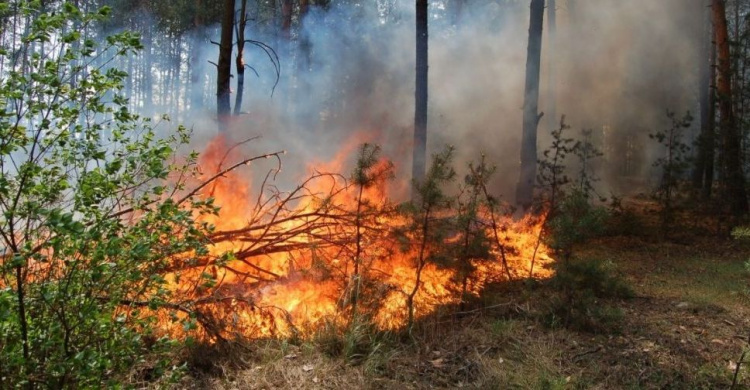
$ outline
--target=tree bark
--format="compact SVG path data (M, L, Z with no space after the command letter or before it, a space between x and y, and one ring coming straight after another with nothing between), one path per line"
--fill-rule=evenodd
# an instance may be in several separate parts
M308 72L311 59L311 44L308 33L304 29L304 22L309 10L309 0L299 0L299 37L300 41L299 46L301 51L301 55L298 59L298 73Z
M694 190L699 192L704 199L710 198L713 183L714 157L714 146L715 101L714 97L715 63L716 52L714 44L714 36L711 10L703 0L700 5L705 8L702 47L700 59L699 96L701 129L698 139L698 148L692 180Z
M537 154L537 130L541 115L538 111L538 105L540 78L540 71L542 40L543 20L545 4L544 0L531 0L530 12L529 35L528 41L524 101L523 112L523 127L521 149L521 169L516 194L516 203L526 209L530 207L533 200L533 192L536 176Z
M243 101L245 68L244 56L245 34L245 29L247 22L247 17L246 10L247 0L240 0L240 6L237 25L236 27L237 43L236 65L237 77L237 89L235 97L234 115L240 115Z
M713 0L713 21L716 35L717 53L717 68L718 72L717 93L720 115L720 130L722 145L724 181L722 185L722 191L725 199L728 203L730 212L735 216L746 215L748 211L748 206L745 189L744 177L741 164L741 153L739 133L733 110L732 98L730 45L727 24L725 5L723 0Z
M232 42L232 29L234 24L235 0L225 0L224 5L224 12L221 25L221 34L217 75L217 113L220 131L227 131L229 119L231 115L230 90L231 66Z
M291 38L291 27L292 21L293 7L292 0L282 0L281 10L282 16L281 27L282 37L288 40Z
M193 19L193 30L191 33L191 41L192 49L190 55L190 106L191 110L195 110L201 108L203 104L204 91L203 76L199 70L202 59L202 46L205 41L205 22L203 16L203 0L196 0L196 7Z
M557 58L556 54L557 42L556 15L556 0L548 0L548 49L549 76L548 81L548 125L549 130L554 130L559 123L557 119L556 106L556 62Z
M418 183L424 179L426 164L427 115L428 85L428 7L427 0L416 0L416 71L415 94L415 112L412 179ZM412 200L417 196L416 188L412 189Z
M303 98L311 93L308 81L308 73L310 69L311 59L311 43L309 35L304 25L304 22L309 10L309 0L299 0L298 33L298 50L296 58L296 69L294 77L296 78L296 90L293 96L295 97L294 106L299 111L297 115L303 115L307 117L303 120L307 122L311 120L313 116L308 116L309 112L305 109L306 105L300 103L295 99Z

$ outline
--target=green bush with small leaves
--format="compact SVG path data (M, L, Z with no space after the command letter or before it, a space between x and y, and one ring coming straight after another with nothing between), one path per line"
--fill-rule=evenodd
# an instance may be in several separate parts
M0 46L0 60L6 65L0 78L0 382L3 388L95 388L120 386L134 371L151 381L177 371L170 357L176 342L157 333L155 311L175 318L179 307L167 286L166 274L173 256L188 254L204 255L205 227L193 220L202 213L216 212L209 203L187 197L179 201L173 195L182 192L184 183L173 177L190 178L195 172L195 153L175 162L175 150L188 142L188 132L182 127L169 137L158 137L151 120L131 113L122 92L127 73L108 67L111 57L131 55L142 47L137 36L126 31L109 37L100 46L80 34L86 27L107 17L108 7L91 14L83 13L69 1L53 11L45 11L38 1L20 2L19 9L30 23L14 45ZM182 315L185 328L191 328L192 318Z

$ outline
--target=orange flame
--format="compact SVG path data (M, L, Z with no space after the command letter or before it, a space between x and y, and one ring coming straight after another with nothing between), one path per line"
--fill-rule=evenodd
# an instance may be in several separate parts
M264 188L254 189L262 194L253 196L251 181L232 170L204 190L201 196L212 197L221 209L219 215L203 217L203 221L216 226L215 242L209 248L209 258L183 273L174 284L174 293L211 303L208 313L229 323L232 330L246 337L285 336L315 332L323 321L345 321L347 310L352 304L354 290L366 287L371 296L362 309L380 329L396 329L405 325L407 297L415 285L415 253L413 249L400 250L391 232L407 225L404 217L385 212L370 216L367 223L377 228L360 229L362 251L358 260L363 268L359 276L354 274L355 255L349 240L358 234L352 219L353 211L357 209L357 189L337 176L319 175L306 182L306 186L296 192L263 195ZM487 283L528 276L533 263L535 278L548 277L551 272L547 266L553 261L549 249L539 241L543 220L530 216L516 221L509 217L496 215L498 232L487 226L487 237L497 237L504 249L501 254L498 244L491 250L492 260L477 261L465 290L468 295L478 296ZM423 270L414 306L416 318L428 315L441 305L459 304L462 299L456 270L427 263ZM223 137L217 137L202 155L202 166L207 177L219 171L233 158ZM348 155L352 155L358 142L348 142L331 162L314 164L311 168L319 171L340 172ZM367 190L363 197L375 207L387 204L385 183ZM202 276L210 275L215 282L202 288ZM215 264L222 256L227 259L225 266ZM481 217L489 219L489 211L484 210ZM181 331L165 326L174 334Z

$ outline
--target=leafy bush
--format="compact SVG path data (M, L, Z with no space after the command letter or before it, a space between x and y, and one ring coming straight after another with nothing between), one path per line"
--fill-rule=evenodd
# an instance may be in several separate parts
M0 82L0 307L0 376L4 387L49 388L110 387L123 380L124 373L136 369L152 380L173 370L169 356L175 342L156 333L154 311L163 309L177 319L182 307L173 301L165 276L170 259L182 253L204 254L204 228L193 221L197 215L216 211L209 204L186 198L178 202L169 196L181 190L184 182L171 181L169 177L191 177L196 155L188 156L182 164L172 164L175 150L189 140L185 128L180 128L174 136L158 139L152 122L131 113L121 92L126 73L105 66L108 55L124 56L141 48L136 35L126 32L108 37L102 48L80 35L85 26L108 16L107 7L94 14L84 14L68 2L53 12L42 12L38 2L26 2L19 7L31 22L17 47L0 47L0 58L7 66ZM182 315L186 328L191 326L192 318Z

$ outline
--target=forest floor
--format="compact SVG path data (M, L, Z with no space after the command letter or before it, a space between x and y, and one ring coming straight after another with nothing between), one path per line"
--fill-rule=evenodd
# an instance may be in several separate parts
M493 287L474 305L483 309L460 315L444 315L423 319L410 340L364 332L337 342L354 346L348 349L327 345L324 337L310 342L257 341L245 352L211 365L211 369L189 375L179 386L200 389L349 389L360 388L383 389L470 388L505 389L706 389L729 388L732 383L736 365L748 343L750 332L750 277L743 264L750 256L750 245L704 232L677 234L667 241L648 234L602 238L577 249L576 258L598 259L613 273L628 283L634 294L633 298L596 299L590 309L596 315L606 314L607 321L592 321L596 326L563 324L551 317L549 307L556 293L549 283L516 282ZM750 369L743 365L735 388L750 389ZM202 353L203 364L212 359L211 353Z

